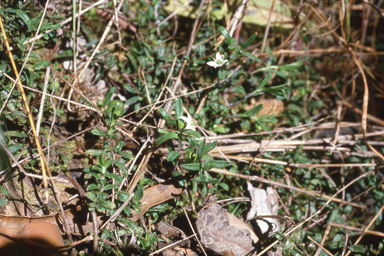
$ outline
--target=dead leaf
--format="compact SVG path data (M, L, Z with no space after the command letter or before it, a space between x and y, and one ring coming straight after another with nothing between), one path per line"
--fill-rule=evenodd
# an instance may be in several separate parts
M181 230L161 220L157 226L157 231L159 232L166 237L173 240L176 239L181 239L186 238L186 237L185 233Z
M255 249L253 244L258 242L258 238L250 227L245 223L233 215L228 213L226 209L221 207L217 204L212 204L212 205L200 211L196 223L197 230L201 240L201 242L205 248L217 254L222 255L240 256L247 255L256 255Z
M177 188L173 185L169 185L159 184L149 188L144 191L144 194L141 200L140 199L141 205L141 209L140 213L137 213L133 211L133 217L129 218L131 219L129 220L136 221L142 216L143 216L146 211L152 207L162 203L168 200L175 198L175 196L180 195L182 191L182 188Z
M10 232L19 232L23 229L26 224L31 223L41 222L53 224L60 227L64 231L62 227L63 219L61 213L59 214L41 217L30 217L14 216L10 216L0 215L0 227ZM72 233L86 234L88 232L93 232L92 222L86 222L86 212L82 211L80 207L77 208L69 209L65 211L66 216L69 222Z
M64 244L59 228L55 225L47 223L31 223L25 225L20 233L13 232L0 228L0 255L13 255L44 256L60 256L64 255L60 250L64 245Z
M259 117L260 117L264 115L272 116L276 116L280 114L284 109L284 105L283 101L275 99L264 99L256 100L255 98L251 98L250 103L251 104L247 106L245 110L249 110L255 106L261 104L263 105L263 108L254 116Z

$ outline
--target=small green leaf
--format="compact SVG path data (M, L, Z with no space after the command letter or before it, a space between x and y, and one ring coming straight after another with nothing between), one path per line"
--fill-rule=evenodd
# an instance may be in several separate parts
M30 19L28 15L23 11L20 9L18 9L17 8L16 13L24 22L28 27L28 31L30 29L32 24Z
M98 185L94 184L90 184L87 186L87 190L99 190L100 188Z
M199 146L197 154L198 154L198 158L201 159L204 155L206 144L206 139L202 140L204 141L201 141Z
M259 104L253 107L249 110L244 113L237 114L236 117L248 118L253 116L259 112L263 107L263 104Z
M201 164L199 163L189 163L187 164L183 164L182 167L188 170L193 171L199 171L201 168Z
M182 116L183 116L183 103L181 98L178 98L176 102L175 111L175 118L178 119Z
M366 253L367 249L366 251L366 247L365 249L364 246L365 245L359 244L355 245L351 245L349 248L352 252L357 253Z
M87 150L86 153L88 155L97 156L101 155L104 151L105 150L89 149L91 150Z
M185 186L187 182L186 181L184 178L184 177L179 171L175 171L177 172L172 173L172 175L177 181L179 185L183 187Z
M209 161L210 168L224 168L232 165L231 162L228 162L224 160L212 160L214 161Z
M156 144L159 145L166 141L170 139L177 139L178 137L178 133L176 132L170 132L170 133L163 135L160 137L156 139Z
M106 138L104 137L106 137L106 133L105 133L102 131L98 129L92 129L91 132L92 134L98 136Z
M108 185L104 186L103 191L105 191L113 189L118 189L119 187L119 186L111 184L106 184Z
M4 206L8 204L8 199L6 198L0 198L0 206Z
M166 122L168 124L172 123L171 122L171 118L170 115L164 110L166 109L160 108L158 110L159 113Z
M133 55L129 53L126 54L127 56L130 60L134 68L134 71L138 70L137 69L137 62Z
M241 85L236 86L233 90L232 88L231 92L243 94L246 94L246 92L243 86Z
M219 25L218 30L226 39L227 44L230 45L231 43L231 37L227 29L221 26L220 27Z
M197 138L201 138L201 136L200 132L195 131L191 130L185 130L182 132L188 135L193 136Z
M44 59L40 61L35 64L33 68L35 69L33 70L40 70L49 66L50 64L50 62L48 60Z
M105 201L100 204L107 209L112 209L116 208L116 207L115 203L109 201Z
M176 159L181 155L179 152L175 151L170 151L172 152L169 152L167 156L167 160L168 162L172 162Z
M107 92L105 97L102 103L102 106L100 107L104 108L105 108L105 107L110 101L112 97L112 95L118 90L114 87L113 87L111 88L107 91Z
M4 132L4 136L5 135L9 137L15 137L24 138L28 138L28 135L27 134L23 132L11 131L6 131L8 132Z
M245 43L241 45L241 48L244 49L250 45L255 39L256 38L256 34L252 34L252 35Z
M214 141L214 142L206 146L204 150L203 155L207 154L209 152L214 149L217 145L218 141Z
M294 245L294 241L290 238L288 238L285 243L282 251L283 255L291 255L293 253Z
M224 190L229 191L229 187L228 184L224 183L219 183L219 186L223 188Z
M129 193L123 190L121 190L117 192L117 197L119 201L124 202L129 198Z
M3 186L0 185L0 194L1 192L4 196L8 197L9 195L9 193L8 189Z
M97 198L94 192L86 192L86 197L92 201L94 202L98 199Z
M243 52L240 54L251 59L255 62L257 62L261 63L260 59L257 58L257 57L250 53L246 52Z

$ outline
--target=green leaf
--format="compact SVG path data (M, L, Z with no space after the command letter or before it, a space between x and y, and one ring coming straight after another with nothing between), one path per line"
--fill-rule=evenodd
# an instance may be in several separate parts
M246 94L246 92L243 86L241 85L239 85L237 86L231 90L231 92L243 94Z
M126 54L127 56L130 60L134 68L134 71L138 70L137 69L137 62L133 55L129 53Z
M97 198L94 192L86 192L86 197L92 201L94 202L98 199Z
M44 59L40 61L35 64L33 68L35 69L33 70L40 70L49 66L50 64L50 62L48 60Z
M100 204L107 209L112 209L116 208L116 207L115 203L109 201L105 201Z
M257 57L250 53L246 52L241 52L241 56L242 55L251 59L255 62L257 62L261 63L260 59L257 58Z
M28 15L23 11L20 9L18 9L17 8L16 13L24 22L28 27L28 31L30 29L32 24L30 19Z
M160 137L156 139L156 144L159 145L166 141L170 139L178 139L178 133L176 132L170 132L170 133L163 135Z
M272 73L269 72L261 83L258 87L257 90L259 90L265 86L270 80L272 76Z
M118 189L119 187L119 186L111 184L106 184L108 185L104 186L103 191L105 191L113 189Z
M100 190L100 187L98 185L94 184L90 184L87 186L87 190Z
M206 139L202 140L204 141L201 141L199 146L197 154L198 154L198 158L201 159L205 154L204 155L206 144Z
M8 199L6 198L0 198L0 206L4 206L8 204Z
M124 164L125 163L123 163L119 161L115 161L114 164L116 166L121 170L122 170L125 175L127 175L128 170L126 168ZM132 157L131 161L133 159ZM119 177L121 177L120 175ZM132 156L132 153L131 154Z
M170 151L172 152L169 152L167 156L167 160L168 162L172 162L176 159L181 155L179 152L175 151Z
M9 193L8 189L3 186L0 185L0 194L1 192L4 196L8 197L9 195Z
M177 171L173 173L172 174L172 175L177 181L180 186L184 187L186 185L187 181L185 180L183 175L178 171Z
M366 251L366 248L364 248L364 245L360 244L356 244L358 245L353 245L349 247L350 250L355 253L366 253L367 249Z
M183 164L182 167L188 170L193 171L199 171L201 168L201 164L199 163L189 163L187 164Z
M209 161L210 168L224 168L232 165L231 162L228 162L224 160L212 160L214 161Z
M249 110L244 113L238 114L237 113L236 117L248 118L254 116L256 114L263 108L263 104L259 104L253 107Z
M91 150L87 150L86 153L88 155L97 156L101 155L104 151L105 150L89 149Z
M9 137L15 137L24 138L28 138L28 135L27 134L23 132L11 131L6 131L8 132L4 132L4 136L5 135Z
M106 138L106 133L105 133L102 131L98 129L92 129L91 132L92 134L98 136Z
M252 35L245 43L241 45L241 49L244 49L250 45L255 39L257 35L256 34L252 34Z
M295 245L293 240L290 238L288 238L284 245L282 252L283 255L291 255L293 253L294 245Z
M124 202L129 198L129 193L127 191L121 190L116 192L117 193L117 197L119 201Z
M204 150L203 155L207 154L209 152L214 149L217 145L218 141L214 141L214 142L206 146Z
M219 183L219 186L223 188L224 190L229 191L229 187L228 184L224 183Z
M182 116L183 116L183 103L181 98L178 98L176 102L175 109L175 118L178 119Z
M200 132L195 131L191 130L185 130L182 132L188 135L193 136L197 138L201 138L201 136Z
M110 101L112 97L112 95L118 90L114 87L113 87L111 88L107 91L107 92L105 97L102 103L102 106L100 107L104 108L105 108L105 107Z
M168 124L172 123L171 122L171 117L167 112L165 109L161 108L159 108L158 111L159 113L166 122Z
M137 202L142 199L143 195L143 189L142 187L138 187L138 188L134 193L134 195L132 200L136 202Z
M231 45L231 37L227 29L221 26L220 27L219 25L218 30L226 39L226 43L229 45Z

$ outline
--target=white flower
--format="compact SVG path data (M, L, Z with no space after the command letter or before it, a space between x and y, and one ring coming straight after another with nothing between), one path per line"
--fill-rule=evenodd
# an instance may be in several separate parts
M214 68L222 66L227 62L228 62L228 60L224 60L224 55L221 55L218 51L216 54L216 58L214 58L214 61L207 62L207 65L214 67Z
M191 130L196 131L196 124L192 117L191 117L189 113L188 112L188 117L183 116L178 119L180 119L186 122L186 126L183 128L186 130Z

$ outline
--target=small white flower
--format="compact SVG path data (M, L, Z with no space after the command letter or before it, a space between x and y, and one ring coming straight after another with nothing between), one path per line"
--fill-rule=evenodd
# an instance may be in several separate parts
M214 58L214 61L207 62L207 65L214 67L214 68L222 66L227 62L228 62L228 60L224 60L224 55L221 55L218 51L216 54L216 58Z
M186 122L186 126L183 128L186 130L191 130L196 131L196 124L192 117L191 118L190 114L186 114L189 116L187 117L183 116L178 119L180 119Z

